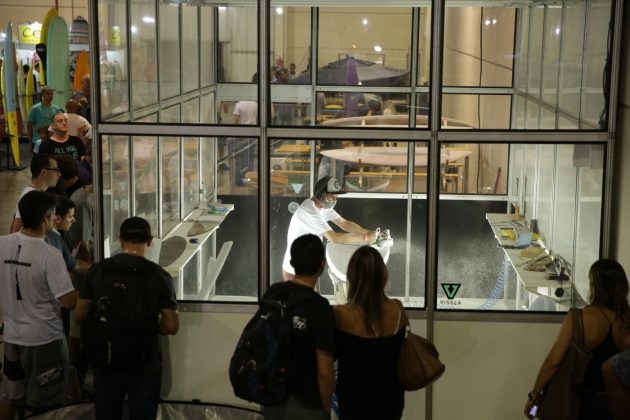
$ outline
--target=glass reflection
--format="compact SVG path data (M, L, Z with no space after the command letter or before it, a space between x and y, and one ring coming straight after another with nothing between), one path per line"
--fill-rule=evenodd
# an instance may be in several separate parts
M126 7L124 3L98 2L99 21L100 75L100 100L101 118L107 119L113 115L129 112L127 64L127 38L126 34L127 22Z
M159 31L159 53L160 99L166 99L180 94L180 70L179 7L174 7L169 4L160 4L160 23L158 27Z
M132 145L133 146L134 184L134 198L135 202L134 215L145 218L149 223L153 232L158 233L158 191L157 187L158 181L158 174L157 170L158 158L157 137L134 137Z
M321 92L317 92L317 124L324 126L356 126L379 127L409 127L409 95L402 93ZM427 116L417 119L417 126L427 126Z
M141 0L132 0L130 4L131 43L132 57L131 76L133 95L132 105L135 110L150 105L157 103L158 97L158 88L157 90L158 76L157 55L155 17L155 5Z

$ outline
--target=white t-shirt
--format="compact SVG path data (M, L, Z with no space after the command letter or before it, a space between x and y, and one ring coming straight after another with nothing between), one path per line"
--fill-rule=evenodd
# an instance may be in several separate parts
M92 128L90 123L82 116L77 114L73 114L67 113L68 121L68 134L80 138L84 136L79 132L79 128L84 125L87 130L86 137L92 139Z
M249 125L256 125L257 121L258 113L258 105L256 101L240 101L236 103L233 113L233 115L237 115L240 116L240 124Z
M30 186L25 187L25 188L22 192L18 200L18 204L19 203L19 200L26 194L31 191L33 191L37 189L33 187L29 185ZM16 202L15 219L21 218L19 211L18 205Z
M308 234L313 234L323 238L324 233L333 229L327 222L337 220L340 216L334 209L329 209L317 208L314 201L309 198L300 205L293 215L290 223L287 235L287 246L283 262L283 270L291 274L295 274L293 268L290 263L290 247L294 240L301 236Z
M0 299L0 305L3 309L4 329L4 340L9 343L26 346L39 346L63 338L63 328L60 313L60 303L56 300L74 290L61 253L55 248L46 243L43 238L30 237L20 232L0 237ZM21 298L18 300L18 285Z

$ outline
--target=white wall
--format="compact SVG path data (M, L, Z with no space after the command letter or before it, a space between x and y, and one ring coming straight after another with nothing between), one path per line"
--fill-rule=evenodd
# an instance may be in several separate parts
M527 393L533 385L537 372L559 329L559 324L464 321L437 321L435 329L435 342L447 371L434 387L433 402L433 419L440 420L463 419L504 420L521 418L521 412ZM181 313L181 328L178 335L168 338L167 352L165 356L166 378L163 388L163 397L173 400L186 400L199 399L204 402L208 402L248 406L246 402L234 397L228 376L229 361L242 329L252 314L234 313ZM406 394L404 420L421 420L425 418L425 390ZM425 335L425 320L412 320L412 329L419 334Z

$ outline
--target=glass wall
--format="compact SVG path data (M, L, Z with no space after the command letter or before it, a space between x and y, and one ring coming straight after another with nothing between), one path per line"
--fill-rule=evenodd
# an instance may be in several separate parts
M266 2L268 22L261 22L257 2L203 2L112 0L98 3L100 70L99 90L104 232L109 254L116 252L119 223L133 213L145 217L162 243L156 259L175 276L180 300L255 301L267 284L281 280L289 223L300 205L311 199L313 185L324 176L336 176L347 192L334 207L343 218L384 234L377 246L386 253L390 278L389 293L412 307L445 310L561 311L587 300L586 268L602 254L600 225L605 197L604 179L611 55L612 1L517 2L484 4L446 0L438 22L432 22L433 2L398 1L393 4L310 2L285 5ZM333 302L335 289L345 276L345 263L334 260L320 281L319 291ZM539 252L548 255L563 283L544 279L546 272L523 270ZM269 27L268 42L260 51L261 28ZM334 259L338 242L326 240L330 256ZM261 85L269 88L266 103L260 104ZM552 269L540 259L532 267ZM331 232L340 227L332 220Z

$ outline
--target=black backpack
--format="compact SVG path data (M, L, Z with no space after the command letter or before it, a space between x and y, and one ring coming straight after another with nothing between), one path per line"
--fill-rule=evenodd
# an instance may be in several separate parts
M259 309L244 329L231 359L229 369L230 379L235 395L240 398L263 405L274 405L285 401L289 395L296 365L292 357L291 344L291 331L293 327L293 308L299 304L316 297L312 292L308 294L295 291L281 291L271 288L262 300Z
M158 335L157 315L155 311L157 307L157 295L149 292L147 279L159 267L149 261L142 261L137 267L129 268L116 264L115 257L103 260L102 276L93 280L92 303L87 317L82 324L82 340L88 361L95 367L119 370L135 369L146 365L159 344Z

